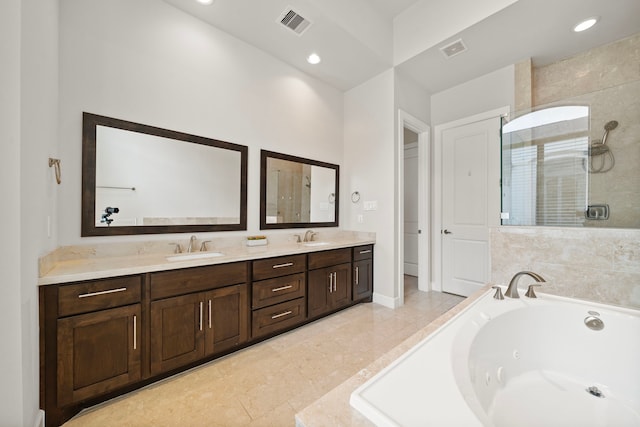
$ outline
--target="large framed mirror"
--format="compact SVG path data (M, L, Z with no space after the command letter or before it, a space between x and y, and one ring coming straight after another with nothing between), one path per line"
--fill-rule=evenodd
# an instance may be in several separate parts
M261 150L260 214L260 229L271 229L321 227L337 227L339 210L339 165L263 150Z
M247 230L247 170L248 148L241 145L84 112L83 117L82 190L82 236L94 236Z

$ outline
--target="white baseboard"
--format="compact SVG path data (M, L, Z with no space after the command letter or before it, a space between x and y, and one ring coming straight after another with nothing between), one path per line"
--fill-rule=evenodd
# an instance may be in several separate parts
M384 306L389 308L394 309L400 306L398 298L395 298L382 295L374 292L372 299L373 299L373 302Z
M45 413L43 410L39 410L37 413L36 418L34 425L34 427L45 427Z

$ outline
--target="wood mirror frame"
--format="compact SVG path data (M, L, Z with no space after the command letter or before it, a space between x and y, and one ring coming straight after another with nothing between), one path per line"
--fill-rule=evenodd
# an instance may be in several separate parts
M84 112L83 117L82 158L82 195L81 236L100 236L146 234L205 232L247 230L247 177L248 147L227 142L127 121ZM96 226L96 174L97 126L104 126L147 135L151 135L183 142L235 151L240 154L240 163L238 171L240 185L238 189L240 193L240 203L237 223L207 224L135 225L128 225L108 227L102 226Z
M339 223L339 165L309 159L263 150L261 150L260 201L260 229L310 228L311 227L337 227ZM326 206L328 212L333 205L333 219L326 221L301 221L267 222L267 203L268 159L276 159L298 163L304 166L308 165L314 167L326 168L332 170L335 175L334 187L328 196L327 204ZM311 188L311 181L309 181L309 188Z

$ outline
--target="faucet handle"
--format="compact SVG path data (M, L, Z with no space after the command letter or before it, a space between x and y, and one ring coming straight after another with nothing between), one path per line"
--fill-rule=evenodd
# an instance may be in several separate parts
M534 291L534 287L538 287L542 285L538 284L530 284L526 293L525 294L526 297L533 298L537 298L537 296Z
M205 251L209 250L207 248L207 243L211 243L211 241L203 241L201 244L200 251L203 252L201 251Z
M503 300L504 298L502 291L502 289L498 286L494 286L491 288L497 290L493 296L494 299Z
M300 243L302 242L301 237L299 234L297 234L293 236L296 238L296 243Z
M178 243L169 243L169 245L175 245L174 253L178 254L181 253L182 253L182 248L180 244Z

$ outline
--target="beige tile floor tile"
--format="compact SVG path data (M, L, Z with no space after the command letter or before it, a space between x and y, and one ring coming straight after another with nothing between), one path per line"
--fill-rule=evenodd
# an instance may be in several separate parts
M156 426L238 426L255 427L294 426L294 415L377 359L440 315L462 301L463 297L431 292L427 293L418 291L416 278L406 276L405 281L405 306L394 310L375 304L361 304L173 377L84 411L64 425L65 427Z

